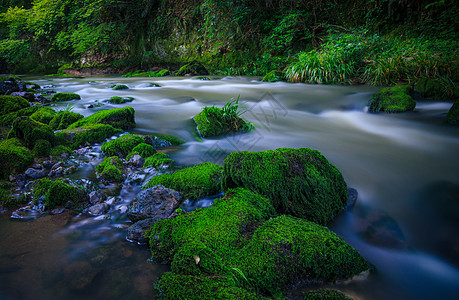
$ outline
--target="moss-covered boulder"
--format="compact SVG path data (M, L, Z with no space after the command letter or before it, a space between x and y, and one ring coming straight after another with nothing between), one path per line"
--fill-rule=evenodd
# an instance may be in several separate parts
M446 93L446 90L443 86L440 81L433 79L425 78L421 78L415 83L414 88L414 92L419 94L421 97L425 98L429 98L440 99L444 97Z
M209 73L205 67L199 62L195 60L183 66L177 71L176 75L179 76L192 75L190 76L199 75L209 75Z
M34 156L38 158L45 157L49 156L52 148L52 146L50 142L46 140L37 140L33 148L33 152Z
M53 130L50 126L33 120L28 117L19 117L13 122L13 126L8 135L8 138L17 138L23 141L28 148L32 149L34 147L36 140L45 140L49 141L53 146L55 142L55 138Z
M33 154L28 148L24 147L18 139L12 138L14 139L9 139L0 141L0 179L6 179L11 174L16 174L25 171L28 166L33 163Z
M447 122L454 125L459 125L459 101L456 101L448 112L447 116L446 117Z
M122 84L120 85L115 85L111 88L114 90L126 90L130 88L126 85L122 85Z
M239 132L248 132L253 129L253 125L249 122L247 122L243 119L235 112L229 113L222 109L213 106L211 107L204 107L200 113L193 117L193 119L197 125L197 129L198 133L201 137L210 137L224 135Z
M51 97L51 101L55 102L59 102L75 100L80 100L81 98L81 96L75 93L56 93Z
M143 168L150 168L148 167L160 168L160 167L165 165L169 165L173 163L173 160L168 157L167 154L163 153L156 153L151 156L146 158L144 164L143 163Z
M344 293L337 290L327 289L317 289L319 290L315 290L307 292L303 295L303 299L306 300L353 300L345 294Z
M110 125L116 128L120 128L124 130L131 129L135 127L135 110L131 107L125 107L121 108L106 110L101 110L97 112L70 125L67 129L73 129L84 126L88 125L99 124L105 124Z
M56 115L56 111L49 107L42 107L31 115L30 116L31 119L44 124L49 124L51 121Z
M78 128L72 129L68 129L60 131L55 134L57 143L75 149L79 146L84 145L87 143L91 144L103 142L105 139L122 132L122 130L113 127L109 125L103 124L95 124L91 125L86 125Z
M17 96L4 95L0 95L0 115L4 115L9 113L18 111L18 110L30 107L30 103L25 99L21 97Z
M36 105L38 106L30 106L19 110L14 112L10 112L10 113L4 115L0 115L0 126L12 126L13 121L19 117L26 116L30 117L31 115L41 109L43 107Z
M50 120L49 124L53 129L54 130L60 130L65 129L71 125L72 124L84 118L83 115L77 113L66 111L60 111Z
M410 111L414 110L416 103L413 99L409 93L411 87L407 86L402 86L398 86L383 88L380 92L376 93L369 103L369 112L377 112L398 113Z
M182 192L185 196L191 200L196 200L208 196L215 195L221 192L221 178L222 166L207 162L194 166L177 171L172 174L165 174L153 177L144 187L147 188L157 185L162 185L169 188Z
M114 96L107 100L107 102L114 104L123 104L129 102L131 102L135 100L133 97L124 97Z
M143 158L145 158L149 157L155 153L156 153L156 150L151 145L144 143L140 143L132 149L132 151L127 155L126 160L128 160L133 156L138 154L139 155Z
M103 144L101 149L106 155L111 156L117 156L126 157L133 149L135 147L140 144L146 141L140 136L132 134L127 134L115 139L107 142Z
M340 213L347 203L347 186L340 171L328 161L319 151L306 148L295 149L287 148L282 149L254 152L243 151L230 153L224 161L222 183L224 189L243 187L265 196L271 200L277 211L281 214L288 214L307 219L322 225L329 223L336 215Z
M123 162L120 158L116 156L111 156L113 157L108 157L104 158L103 162L96 167L96 174L98 178L106 181L113 182L121 182L124 178L123 172L124 166Z
M34 184L32 193L34 198L34 201L38 201L39 198L43 196L45 197L44 205L50 209L54 208L58 206L66 206L69 201L74 205L77 206L82 204L89 199L88 195L84 191L84 190L68 183L71 183L65 179L60 178L54 181L46 178L42 178L44 179L37 180Z

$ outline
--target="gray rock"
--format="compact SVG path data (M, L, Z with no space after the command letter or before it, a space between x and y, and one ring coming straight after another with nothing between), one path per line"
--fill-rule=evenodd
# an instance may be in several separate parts
M151 142L152 146L156 149L166 148L172 146L172 142L171 144L169 141L156 137L153 138Z
M21 174L16 177L16 183L20 188L21 186L21 188L25 186L27 182L27 179L25 174Z
M184 200L182 194L174 190L165 187L161 185L157 185L153 187L142 191L136 197L129 205L126 213L129 219L134 222L150 218L163 219L169 217L174 210L179 207L182 201Z
M100 203L98 204L97 204L88 208L88 212L90 215L97 216L107 213L109 211L110 207L108 204L104 203Z
M137 167L139 167L143 166L145 160L138 154L134 155L129 159L128 164L129 165Z
M35 101L35 97L34 94L27 92L12 92L11 95L14 96L19 96L24 98L30 102L34 102Z
M55 215L61 214L66 210L63 208L55 208L57 209L52 209L50 212L50 214Z
M89 200L91 204L98 204L105 201L107 198L108 197L99 190L98 190L90 193L89 196L90 200Z
M25 174L29 179L33 180L45 177L49 174L48 173L46 170L39 170L32 168L30 168L25 171Z
M12 81L0 81L0 95L9 95L14 92L18 92L19 90L19 88L16 82Z
M127 233L126 239L132 242L136 242L140 244L146 244L148 243L148 239L144 236L145 232L159 220L161 219L157 218L149 218L151 219L147 219L139 221L135 223L130 227L128 228Z

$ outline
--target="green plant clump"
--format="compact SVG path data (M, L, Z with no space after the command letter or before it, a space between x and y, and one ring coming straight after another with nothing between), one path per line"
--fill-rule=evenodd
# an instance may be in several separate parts
M57 132L55 135L58 143L69 147L75 150L79 146L84 145L87 143L91 144L103 142L105 139L122 132L122 130L113 127L109 125L103 124L94 124L90 125L86 125L73 129L68 129Z
M98 178L103 179L109 181L121 182L124 178L123 173L123 171L122 171L124 167L123 162L120 158L116 156L111 156L113 157L106 157L102 163L97 166L96 167L96 174Z
M50 142L49 141L40 139L35 142L35 144L33 148L33 152L34 156L38 158L45 157L49 156L51 151L52 146Z
M6 179L11 174L15 174L23 172L27 167L33 163L33 154L28 148L24 147L18 139L12 138L14 139L9 139L0 141L0 179Z
M411 111L415 109L416 103L413 99L407 92L410 88L407 86L396 86L392 87L384 88L374 95L374 97L370 100L369 105L369 112L378 112L397 113Z
M240 186L265 196L271 200L279 214L289 214L310 220L319 224L327 224L338 214L342 211L348 200L347 195L347 186L340 171L328 161L319 151L306 148L295 149L287 148L282 148L275 150L252 152L245 151L232 153L224 160L222 183L224 190Z
M28 107L30 106L30 103L25 99L21 97L17 96L4 95L0 95L0 115L5 115L9 113L15 112Z
M129 89L129 87L125 85L115 85L114 87L113 85L113 90L125 90Z
M51 97L51 101L55 102L59 102L75 100L80 100L81 98L81 96L75 93L56 93Z
M114 104L123 104L129 102L131 102L135 100L133 97L126 97L112 96L107 102Z
M243 105L239 104L239 97L235 100L231 100L225 104L223 108L221 109L214 106L210 107L204 107L200 113L193 117L193 119L196 123L198 132L201 137L209 137L222 135L239 132L250 132L253 128L253 124L244 120L240 116L246 111L239 111L239 108Z
M83 115L76 113L68 111L59 111L53 118L49 123L49 124L53 129L54 130L61 130L65 129L72 124L78 121L79 120L83 119Z
M447 122L454 125L459 125L459 101L456 101L448 112L446 118Z
M30 116L31 119L44 124L48 124L49 125L51 121L56 115L56 110L55 112L52 108L46 107L42 107L31 115Z
M33 120L28 117L19 117L13 122L13 126L8 135L8 138L17 138L23 141L28 148L32 149L34 146L36 141L41 139L49 141L53 145L55 142L55 138L53 130L50 126Z
M132 151L127 155L126 160L128 160L133 156L137 154L139 154L142 158L146 158L149 157L155 153L157 151L151 145L144 143L140 143L132 149Z
M37 180L34 184L33 193L34 201L37 201L41 196L45 196L46 199L44 204L47 208L51 209L60 206L65 206L69 200L74 203L72 204L78 205L82 204L85 199L86 201L88 197L82 189L76 187L69 184L65 182L65 179L61 178L54 180L55 181L45 178Z
M327 289L317 289L319 290L315 290L307 292L303 295L303 299L306 300L353 300L345 294L337 290Z
M99 124L105 124L110 125L116 128L120 128L124 130L131 129L135 127L135 110L131 107L124 107L120 108L106 110L101 110L70 125L67 129L73 129L84 126L88 125Z
M172 163L173 161L172 159L168 158L167 154L158 152L149 157L146 158L144 164L143 163L143 168L154 167L154 168L158 168L163 165L168 165Z
M145 143L145 139L140 136L132 134L127 134L115 139L107 142L103 144L101 149L106 155L111 156L117 156L126 157L133 149L133 148L142 143Z
M30 106L19 110L14 112L10 112L10 113L4 115L0 115L0 126L11 126L14 120L20 117L26 116L29 117L34 113L41 109L42 107L37 105L35 106Z
M264 82L271 82L282 81L282 73L276 70L272 70L265 75L262 80Z
M215 195L221 192L221 176L222 166L206 162L195 166L176 171L172 174L165 174L153 177L145 186L144 188L149 188L157 185L161 185L182 192L185 196L191 200L197 200L208 196Z

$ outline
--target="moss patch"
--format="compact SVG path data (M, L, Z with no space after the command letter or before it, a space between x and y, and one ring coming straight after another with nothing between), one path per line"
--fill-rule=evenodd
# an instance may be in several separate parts
M68 147L62 145L58 145L58 146L52 148L50 152L50 155L53 156L60 156L65 153L72 153L72 150Z
M137 154L141 156L142 158L146 158L152 155L156 152L154 148L150 145L145 143L140 143L132 149L132 151L127 155L126 160L128 160L133 156Z
M65 206L69 200L76 205L80 205L88 198L82 189L76 187L69 184L65 182L65 179L61 178L54 181L46 178L38 180L34 183L33 192L34 201L37 201L41 196L45 196L45 206L50 209L54 208L58 206Z
M49 124L51 121L56 115L56 110L55 112L52 108L46 107L42 107L31 115L30 116L31 119L44 124Z
M154 167L154 168L158 168L163 165L168 165L174 162L173 161L173 160L169 158L168 158L167 154L163 153L156 153L151 156L146 158L144 163L143 168Z
M111 156L117 156L126 157L133 149L135 147L140 144L146 141L140 136L132 134L127 134L115 139L107 142L103 144L101 149L106 155Z
M53 129L54 130L60 130L65 129L72 124L78 121L79 120L83 119L83 115L77 113L65 111L59 111L52 119L49 123L49 124Z
M29 102L25 99L21 97L17 96L4 95L0 95L0 115L4 115L9 113L18 111L18 110L26 108L30 106Z
M177 76L194 75L209 75L209 73L205 67L199 62L195 60L183 66L179 69L176 74Z
M67 128L72 129L80 127L87 125L100 124L105 124L110 125L116 128L120 128L124 130L130 129L135 127L135 110L131 107L125 107L121 108L106 110L102 110L97 112L92 115L82 119L74 123Z
M294 149L283 148L275 150L252 152L244 151L231 153L225 160L223 170L222 183L224 190L240 186L268 197L272 201L279 214L289 214L316 222L324 225L331 221L343 209L347 202L347 186L339 170L331 164L327 160L319 151L306 148Z
M414 90L415 92L421 94L419 95L425 98L431 98L440 99L444 97L446 93L446 89L443 86L440 81L434 79L424 78L420 78L416 83L414 86Z
M135 100L133 97L124 97L114 96L107 100L107 102L114 104L123 104L129 102L131 102Z
M91 125L86 125L78 128L72 129L67 129L56 133L56 139L58 143L75 149L79 146L84 145L87 143L91 144L103 142L105 139L122 132L122 130L113 127L109 125L101 124L95 124Z
M81 96L75 93L56 93L51 97L51 101L56 102L68 101L75 100L80 100L81 98Z
M411 89L407 86L397 86L389 88L383 88L380 92L376 93L369 103L369 112L378 112L397 113L411 111L415 109L416 103L411 96L406 92Z
M220 179L222 168L221 166L207 162L200 164L193 167L187 168L177 171L172 174L165 174L153 177L146 185L145 188L152 187L156 185L163 185L166 187L182 192L185 196L191 200L196 200L208 196L217 194L221 192L221 183Z
M104 160L100 165L96 166L96 174L98 178L109 181L121 182L124 178L123 173L123 171L122 171L124 167L123 162L120 158L116 156L111 156L113 157L108 157L104 158Z
M32 149L34 147L36 140L47 140L53 145L55 141L54 133L51 127L47 125L33 120L28 117L19 117L13 122L13 126L11 130L8 135L8 138L17 138L23 141L28 148Z
M52 146L50 142L46 140L37 140L33 148L33 152L34 156L38 158L45 157L49 156Z
M116 85L111 88L114 90L125 90L129 89L129 87L125 85Z
M33 154L28 148L24 147L18 139L12 138L14 139L9 139L0 141L0 179L5 179L11 174L16 174L25 171L27 167L33 163Z
M26 116L30 116L34 113L42 108L41 106L32 106L17 110L19 111L9 113L2 116L0 116L0 126L12 126L13 121L19 117Z
M455 125L459 125L459 101L456 101L448 112L446 119L448 123Z

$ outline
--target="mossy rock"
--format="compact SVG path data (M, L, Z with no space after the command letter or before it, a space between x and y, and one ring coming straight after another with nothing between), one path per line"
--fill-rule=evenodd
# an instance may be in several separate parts
M168 158L167 154L163 153L156 153L151 156L146 158L144 164L143 163L143 168L153 167L158 169L160 167L164 165L169 165L174 162L173 161L172 159Z
M103 124L94 124L92 125L87 125L73 129L68 129L60 131L56 133L56 139L58 143L69 147L75 149L79 146L84 145L87 143L91 144L103 142L105 139L122 132L122 130L113 127L109 125Z
M25 99L21 97L17 96L4 95L0 95L0 115L5 115L9 113L15 112L25 108L30 107L30 103Z
M49 141L53 146L55 142L55 138L53 130L50 126L33 120L28 117L18 117L14 122L11 130L8 135L8 138L17 138L23 141L28 148L32 149L34 147L36 140L45 140Z
M37 140L33 148L33 152L34 156L38 158L45 157L49 156L51 151L52 146L50 142L46 140Z
M182 192L185 196L191 200L197 200L208 196L215 195L221 192L221 178L222 166L206 162L195 166L176 171L172 174L165 174L153 177L145 186L144 188L149 188L157 185L161 185Z
M282 72L276 70L272 70L265 75L262 80L264 82L271 82L282 81Z
M137 154L141 156L142 158L146 158L149 157L155 153L157 151L151 145L144 143L140 143L132 149L132 151L127 155L126 160L128 160L133 156Z
M43 107L36 105L38 106L31 106L21 109L17 111L13 112L0 116L0 126L12 126L13 121L19 117L25 116L29 116L29 117L34 113L41 109Z
M179 274L171 272L164 273L155 286L155 299L173 300L180 299L198 300L205 299L222 299L231 300L235 299L248 300L254 300L263 299L255 294L240 287L235 286L234 283L224 278L199 277Z
M49 124L51 121L56 115L56 110L55 112L52 108L46 107L42 107L31 115L30 116L31 119L44 124Z
M123 162L120 158L116 156L111 156L113 157L108 157L104 158L103 162L96 167L96 174L99 179L102 179L110 182L114 181L115 182L121 182L124 178L123 171L124 167Z
M327 289L317 289L319 290L315 290L307 292L303 295L303 299L306 300L353 300L345 294L337 290Z
M405 92L407 88L399 86L388 88L383 88L380 92L376 93L369 103L369 111L372 112L400 113L414 110L416 103L413 99L409 94Z
M32 86L30 89L34 90L39 89L42 87L38 84L33 82L25 81L27 82L22 82L27 85Z
M156 149L166 148L172 146L177 146L182 144L186 142L185 141L181 139L171 135L163 134L159 133L155 133L150 135L144 136L146 142L150 144Z
M224 190L240 186L265 196L271 200L279 214L288 214L307 219L322 225L329 223L337 215L342 211L348 201L346 184L340 171L328 161L319 151L306 148L293 149L289 148L281 148L276 150L253 152L244 151L231 153L224 161L222 183Z
M195 60L183 66L177 71L176 76L180 76L191 75L191 76L198 75L209 75L209 73L207 69L199 62Z
M114 90L125 90L129 89L129 87L125 85L116 85L111 88Z
M11 174L16 174L25 171L28 166L32 164L34 160L32 152L28 148L24 147L18 139L14 138L0 141L0 179L6 179Z
M115 139L107 142L103 144L101 149L106 155L111 156L117 156L126 157L133 149L133 148L142 143L145 143L145 140L140 136L132 134L127 134Z
M51 101L55 102L59 102L75 100L80 100L81 98L81 96L75 93L56 93L51 97Z
M65 153L72 153L72 149L68 147L62 145L58 145L58 146L52 148L49 155L53 156L58 157Z
M107 102L114 104L122 104L134 101L135 99L132 97L124 97L114 96L107 100Z
M35 201L37 201L40 197L45 196L45 202L44 204L49 210L58 206L64 206L70 201L75 205L79 205L83 204L83 202L88 200L88 197L85 193L83 189L74 186L66 183L66 179L60 178L54 181L46 178L42 178L44 179L37 180L34 184L32 193Z
M440 99L445 97L446 91L441 82L437 80L433 79L425 78L421 78L415 83L414 88L414 92L418 93L421 97L425 98L429 98Z
M59 111L53 118L49 123L49 124L53 129L54 130L62 130L67 128L72 124L84 118L84 116L80 114L72 112L66 111Z
M105 124L110 125L116 128L120 128L124 130L131 129L136 126L135 121L135 110L131 107L124 107L120 108L106 110L101 110L97 112L70 125L67 129L73 129L84 126L88 125L101 124Z
M247 122L238 116L234 114L230 115L225 113L222 109L221 109L214 106L210 107L204 107L200 113L193 117L193 119L197 125L197 129L198 133L201 137L210 137L223 135L240 132L248 132L253 129L253 125L249 122Z
M251 240L238 254L236 262L237 266L246 276L254 281L261 292L272 295L277 295L281 293L287 288L292 286L303 280L317 280L329 282L348 279L370 269L368 262L354 249L334 233L327 228L306 220L284 215L267 221L256 230Z
M456 101L448 112L446 119L449 124L458 125L459 125L459 101Z

